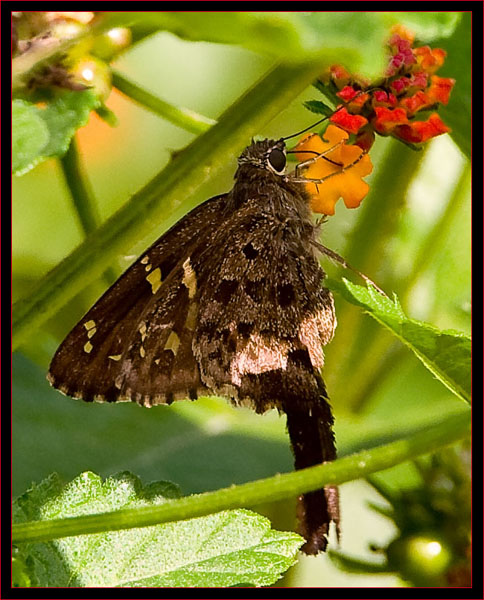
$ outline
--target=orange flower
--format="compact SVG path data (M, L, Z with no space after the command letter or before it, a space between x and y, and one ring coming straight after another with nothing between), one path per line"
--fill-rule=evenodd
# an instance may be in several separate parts
M434 73L444 64L446 53L443 49L437 48L432 49L428 46L422 46L424 47L413 48L413 53L416 58L418 66L428 73Z
M451 130L442 121L437 113L432 113L432 114L427 121L416 121L406 124L398 126L394 129L393 134L397 137L407 142L414 143L420 143L425 142L434 137L448 132Z
M325 179L320 183L307 182L307 189L311 196L311 207L314 212L330 215L334 215L336 203L341 196L347 208L357 208L368 192L370 186L361 179L372 172L372 164L369 156L363 152L361 148L355 145L346 145L349 135L340 128L329 124L323 138L314 133L306 137L296 146L296 150L303 151L311 151L319 153L326 152L325 156L320 158L308 166L304 176L310 179ZM296 153L297 160L306 161L308 156L305 152ZM329 162L325 157L329 159L334 162Z
M414 115L418 111L432 105L436 102L431 98L426 93L422 91L417 91L413 96L401 99L399 104L404 107L407 111L407 115L410 117Z
M451 91L455 83L455 79L449 78L442 78L433 74L431 77L431 84L429 88L427 93L430 99L434 102L439 102L446 105L448 103Z
M351 77L350 73L341 65L332 65L329 70L331 79L333 80L338 89L342 89L350 81Z
M339 108L330 118L329 120L340 128L350 133L356 134L362 127L368 123L368 121L365 117L358 115L353 115L349 113L346 108Z
M341 90L335 94L344 101L352 112L358 113L361 108L370 97L369 93L363 93L360 91L356 90L351 86L346 86Z
M399 108L391 109L384 107L380 107L376 106L374 110L376 118L372 121L375 131L383 135L387 135L391 133L396 126L408 123L407 114L404 108Z
M401 38L406 40L411 44L412 44L415 38L415 34L400 24L395 24L397 25L392 26L391 31L392 34L397 35Z
M386 44L389 56L385 77L374 82L365 82L357 76L351 75L341 65L334 65L328 69L325 80L319 82L327 88L327 97L336 96L344 101L329 118L331 122L357 138L353 144L368 152L373 142L375 133L385 136L391 135L405 142L422 143L438 135L450 131L436 115L422 122L422 111L438 110L440 104L447 105L455 80L450 78L439 77L434 73L444 64L446 53L443 49L426 46L413 48L414 35L400 26L395 26Z
M370 150L374 142L375 138L375 134L371 128L371 126L362 129L356 136L355 145L361 147L366 153Z

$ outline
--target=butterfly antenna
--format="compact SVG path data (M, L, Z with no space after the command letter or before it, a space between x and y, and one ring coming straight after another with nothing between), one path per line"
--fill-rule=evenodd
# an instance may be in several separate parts
M324 254L334 261L345 268L352 271L362 278L366 283L370 285L386 298L387 296L384 291L375 284L372 280L362 273L347 263L345 259L335 252L325 246L314 240L311 242L315 246Z

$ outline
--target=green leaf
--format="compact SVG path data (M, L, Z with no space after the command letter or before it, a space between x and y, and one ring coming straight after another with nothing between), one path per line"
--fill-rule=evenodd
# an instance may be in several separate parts
M341 63L355 71L360 71L369 76L377 75L383 68L383 40L388 33L387 20L379 13L331 12L193 12L134 13L109 14L109 26L118 26L148 23L173 33L183 39L241 45L253 51L269 55L286 62L296 63L303 60L316 59L321 60L321 70L335 62Z
M321 114L325 116L331 115L335 110L322 102L317 100L312 100L304 102L304 106L309 110L314 113Z
M429 43L440 37L445 38L452 35L462 18L462 12L429 12L425 13L421 12L416 12L386 13L392 21L404 25L416 34L418 40Z
M43 108L23 100L17 99L13 101L13 112L12 131L13 145L12 149L13 163L13 172L18 175L24 174L38 164L50 157L61 156L66 152L73 136L78 129L87 123L91 111L99 105L100 101L92 90L83 91L65 91L51 101Z
M147 23L171 32L184 39L195 41L205 41L241 45L253 51L273 56L281 60L293 62L320 57L323 67L333 63L344 64L353 71L359 71L368 76L376 76L383 68L383 41L388 35L390 25L407 22L426 42L438 36L450 36L458 21L461 14L448 12L419 14L400 12L237 12L201 12L185 13L175 12L137 13L115 13L108 16L110 26Z
M294 563L296 554L304 540L293 532L279 532L272 530L267 519L247 510L232 510L184 521L176 521L162 525L67 538L53 542L37 543L22 548L23 554L30 559L30 578L35 586L52 587L85 587L89 586L136 587L223 587L245 583L259 586L272 584ZM170 482L159 482L143 487L139 479L126 471L104 480L92 472L84 472L64 487L55 473L30 489L14 502L13 509L14 522L24 522L34 518L45 521L52 519L105 512L120 509L162 504L169 499L179 497L179 488Z
M16 99L12 104L12 166L13 172L19 174L29 170L37 163L36 159L49 140L49 132L46 124L40 115L36 106L28 102Z
M330 286L340 292L350 302L364 308L375 319L395 334L404 344L408 346L429 370L449 389L460 398L470 403L471 397L471 340L467 335L453 330L440 330L426 323L408 318L404 313L396 297L392 300L380 294L373 288L356 285L343 278L343 284L332 281Z
M32 587L32 582L28 573L28 568L26 564L25 558L18 548L14 547L12 554L12 587Z

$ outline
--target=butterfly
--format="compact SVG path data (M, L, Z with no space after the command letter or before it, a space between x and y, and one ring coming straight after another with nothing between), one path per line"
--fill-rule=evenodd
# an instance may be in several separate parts
M203 202L159 238L108 290L69 333L53 357L48 375L50 383L66 395L87 401L112 402L131 401L147 407L202 395L224 396L237 405L251 406L258 414L274 408L287 415L287 427L295 459L296 470L336 459L332 412L321 372L324 363L323 348L333 337L336 321L332 295L323 285L325 274L318 260L317 228L313 222L304 180L286 174L286 141L268 139L251 143L240 156L232 190ZM298 504L299 530L307 541L301 550L312 555L326 548L330 523L334 522L339 536L339 507L337 487L330 486L299 496Z

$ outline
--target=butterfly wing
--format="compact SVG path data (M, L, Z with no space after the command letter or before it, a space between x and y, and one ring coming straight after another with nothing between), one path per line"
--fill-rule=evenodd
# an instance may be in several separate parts
M199 317L194 342L195 355L199 363L203 380L210 388L239 402L252 401L252 405L259 413L274 407L280 408L281 386L292 386L291 394L295 397L311 393L318 387L313 372L322 367L324 361L322 348L331 338L336 324L332 296L321 284L324 275L309 241L314 234L314 227L310 221L287 219L269 211L261 211L259 198L248 201L225 221L224 226L212 240L209 257L201 255L195 259L195 267L201 283Z
M310 221L283 212L294 203L294 198L284 198L276 211L260 209L272 204L259 193L254 200L250 199L224 223L223 229L212 240L209 256L201 256L195 267L200 270L200 309L194 341L194 353L200 368L202 379L212 390L229 397L237 404L246 404L260 413L274 407L287 414L287 425L297 470L336 458L332 415L323 380L319 372L324 360L322 348L332 337L336 323L332 295L322 285L324 273L312 251L314 227ZM315 554L326 548L330 523L334 522L339 535L339 515L338 492L334 485L301 495L298 500L299 531L307 540L302 549L306 554Z
M151 246L114 284L71 331L57 351L51 363L48 378L52 385L67 395L89 401L134 401L147 406L160 403L170 403L173 399L197 396L197 390L207 391L200 379L200 373L192 351L192 341L198 307L195 276L186 262L187 257L202 252L222 219L225 195L212 198L192 211Z

